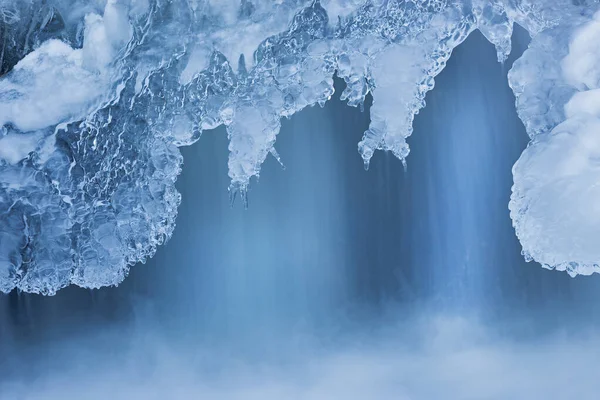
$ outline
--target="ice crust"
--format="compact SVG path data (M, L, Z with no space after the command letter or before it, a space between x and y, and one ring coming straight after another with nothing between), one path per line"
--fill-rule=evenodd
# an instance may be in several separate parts
M225 124L229 141L230 193L245 200L248 186L269 154L279 158L274 148L281 121L308 106L323 105L332 96L334 73L348 84L341 97L351 106L361 106L369 92L374 96L370 127L357 147L366 167L376 150L388 150L404 162L410 151L405 139L411 135L413 118L425 105L425 97L454 49L477 28L496 46L499 62L509 55L513 23L518 23L532 34L532 44L510 72L510 84L517 98L516 107L533 141L515 166L510 212L525 255L548 267L568 270L571 274L596 272L600 259L600 218L595 203L600 163L600 17L597 2L557 0L321 0L98 0L94 1L40 0L0 1L0 30L5 38L1 54L0 91L0 291L19 290L50 295L72 283L89 289L121 283L132 264L145 261L173 232L180 197L174 185L183 161L178 147L193 144L203 131Z

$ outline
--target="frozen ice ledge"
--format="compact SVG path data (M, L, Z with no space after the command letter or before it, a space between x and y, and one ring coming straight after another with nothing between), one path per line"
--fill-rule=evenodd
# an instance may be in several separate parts
M308 106L323 105L332 96L334 72L348 84L341 97L351 106L361 106L368 92L374 96L370 126L357 147L367 167L375 150L386 150L405 161L414 117L425 104L424 99L454 49L476 28L497 48L498 61L505 60L510 51L513 23L521 24L532 36L531 46L514 65L509 76L519 114L532 140L513 169L514 185L509 208L525 256L551 268L568 271L572 275L600 272L600 14L598 2L581 0L411 0L278 0L0 0L0 30L2 37L0 81L0 291L18 290L51 295L70 283L91 289L121 283L132 264L145 261L173 232L180 196L174 185L183 162L178 147L193 144L203 131L225 124L229 140L230 196L245 199L248 186L269 154L279 158L274 147L281 121Z

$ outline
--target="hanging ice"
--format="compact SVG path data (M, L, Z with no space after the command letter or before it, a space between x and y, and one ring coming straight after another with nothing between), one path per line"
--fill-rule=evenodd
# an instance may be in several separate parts
M600 17L594 17L597 2L505 0L227 0L101 0L96 2L52 0L0 1L0 30L4 36L0 75L0 289L52 294L70 283L92 288L121 283L130 265L148 258L173 232L179 197L174 185L182 160L177 146L193 144L204 130L225 124L229 138L231 193L243 196L268 154L278 157L274 147L282 117L288 117L306 107L325 103L332 94L334 72L348 84L341 97L351 106L361 106L368 92L374 94L370 126L358 147L366 166L376 150L388 150L404 161L410 151L405 139L412 133L413 118L425 104L424 99L455 47L477 28L497 47L499 62L509 55L513 22L522 25L534 36L531 47L511 71L510 82L516 95L518 111L533 141L514 168L515 186L509 208L525 254L547 266L584 274L597 269L600 257L594 238L600 237L595 204L598 150L595 137L600 126L599 71Z

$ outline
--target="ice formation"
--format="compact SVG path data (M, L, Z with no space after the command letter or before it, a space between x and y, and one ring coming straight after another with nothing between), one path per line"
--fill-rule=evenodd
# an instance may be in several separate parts
M511 215L525 255L551 268L566 269L572 274L594 272L600 263L600 219L594 203L600 168L600 83L600 5L592 0L309 0L0 0L0 30L2 37L0 79L0 289L52 294L70 284L93 288L121 283L132 264L146 260L172 233L180 197L174 185L183 160L177 147L194 143L203 131L225 124L229 140L230 192L245 199L247 188L269 154L279 158L274 147L281 121L308 106L325 103L332 96L335 73L348 84L341 97L351 106L361 106L367 94L372 92L371 124L357 148L367 167L375 150L388 150L404 161L410 151L405 139L412 133L413 118L425 104L425 97L454 49L477 28L496 46L499 62L509 55L513 23L519 23L533 35L531 46L510 72L510 83L517 98L517 109L533 141L515 165Z
M518 110L532 140L513 168L514 184L510 204L511 217L526 257L537 261L547 268L567 271L572 276L600 272L600 206L597 202L600 192L600 12L593 13L594 7L589 7L571 15L563 16L562 23L535 36L530 47L515 65L509 76L511 85L517 97Z

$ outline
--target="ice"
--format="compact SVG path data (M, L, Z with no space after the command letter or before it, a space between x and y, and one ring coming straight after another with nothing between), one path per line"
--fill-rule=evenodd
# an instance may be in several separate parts
M474 24L453 7L445 7L442 3L434 5L434 10L441 12L425 16L429 29L423 31L420 23L411 28L408 35L397 37L398 32L390 29L390 33L399 41L391 45L382 45L378 53L371 58L370 79L373 83L373 91L374 101L371 110L371 122L370 127L359 144L359 150L367 168L375 150L389 150L397 157L403 160L409 155L409 148L406 140L412 133L412 124L414 117L425 104L425 93L433 88L435 76L443 69L454 48L463 41L474 28ZM413 14L402 15L401 20L407 18L410 23L414 17L419 21L424 18L422 13L430 11L426 8Z
M325 9L328 15L329 19L329 23L334 26L337 24L340 19L344 19L350 15L360 6L365 2L362 0L323 0L321 3Z
M576 16L565 27L559 26L536 37L523 59L536 63L530 52L537 56L540 42L553 61L547 68L542 68L548 61L539 66L519 62L511 77L521 95L517 102L529 132L533 139L513 168L514 183L510 206L511 216L526 257L539 262L546 268L564 270L573 276L580 274L587 275L600 271L600 209L596 200L600 192L598 184L600 180L600 68L600 11L592 16ZM524 96L536 98L533 102L522 101ZM532 80L534 73L539 74L539 79Z
M543 1L355 0L100 0L94 1L24 0L16 2L0 1L0 25L5 38L0 77L0 289L52 294L69 283L90 288L120 284L133 264L147 260L172 233L180 197L174 186L182 161L178 147L193 144L205 130L225 125L229 141L230 195L247 201L246 193L269 153L282 163L275 148L282 117L289 117L308 106L323 105L332 96L334 73L348 84L341 97L351 106L360 106L372 93L371 124L358 146L366 167L377 150L389 151L406 163L414 116L425 106L425 98L455 47L477 28L495 45L500 63L509 55L513 23L518 23L532 34L532 45L509 73L518 111L533 141L514 168L515 183L509 208L526 256L552 268L566 269L575 274L596 270L600 255L594 248L596 162L599 158L594 132L598 131L600 63L598 2Z
M102 73L115 57L117 52L121 50L131 38L132 34L132 29L128 19L129 10L124 1L116 0L108 0L104 12L103 16L96 14L88 14L85 18L85 28L83 44L84 61L84 65L90 69Z
M578 115L557 126L551 133L541 135L533 141L520 158L514 168L514 178L515 182L511 204L511 214L524 250L528 256L548 267L566 270L573 274L587 274L597 271L600 254L598 243L599 234L600 210L597 200L600 190L598 183L600 176L600 141L597 136L600 129L600 119L586 115Z
M59 39L51 39L42 43L34 50L21 59L0 83L0 98L3 104L0 110L0 125L4 126L8 124L23 132L38 130L69 121L84 118L94 107L98 106L110 86L111 71L109 65L131 37L131 27L128 21L128 9L121 3L116 0L109 0L104 8L104 17L94 13L87 13L83 26L85 36L82 49L78 49Z
M71 283L93 288L121 283L127 273L129 264L144 260L172 232L176 207L179 201L174 184L181 160L177 149L164 138L151 136L147 123L139 119L142 107L149 107L147 91L138 95L139 103L133 102L135 81L121 58L128 54L151 66L154 59L132 51L127 44L136 27L130 23L131 13L125 2L109 1L104 8L106 16L87 13L82 24L85 37L79 49L58 38L49 38L24 57L1 81L4 102L1 107L4 127L0 134L1 145L17 144L17 150L3 149L0 164L0 237L0 289L6 292L16 287L23 291L50 294ZM150 41L155 38L144 31L137 31L137 39L142 34Z

